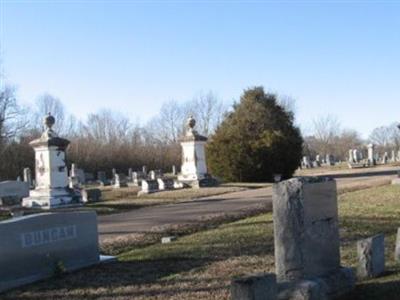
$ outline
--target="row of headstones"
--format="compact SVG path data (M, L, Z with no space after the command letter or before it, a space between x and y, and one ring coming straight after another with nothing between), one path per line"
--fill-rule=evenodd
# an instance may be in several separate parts
M390 158L388 152L384 152L383 156L379 156L374 150L374 146L371 144L372 145L368 145L368 153L367 158L364 157L363 152L358 149L350 149L349 152L349 157L348 159L349 163L360 163L364 161L362 160L367 160L370 165L377 163L386 164L389 162L399 162L400 160L400 149L396 154L395 150L391 150L391 154Z
M105 171L97 171L97 183L103 185L113 185L116 187L125 187L129 183L133 183L133 185L139 186L142 180L155 180L164 176L162 170L152 170L147 173L147 167L143 165L142 171L135 171L131 168L128 169L128 176L122 173L117 173L117 171L114 167L112 170L112 174L111 179L108 179ZM81 169L76 168L76 164L72 164L70 175L70 179L71 185L89 183L94 182L94 175L91 173L86 173ZM174 165L172 168L172 174L176 176L176 168Z
M304 168L315 168L320 167L323 165L334 166L336 161L334 156L330 154L327 154L325 158L321 158L321 155L316 155L315 160L313 160L308 156L303 156L301 163L301 167Z

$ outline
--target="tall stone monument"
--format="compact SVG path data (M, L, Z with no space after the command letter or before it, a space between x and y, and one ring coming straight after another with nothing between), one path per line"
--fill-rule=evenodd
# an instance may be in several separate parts
M200 182L209 178L207 171L206 161L205 146L207 141L206 137L201 135L194 129L196 122L194 118L190 116L187 121L187 129L184 137L180 140L182 148L182 161L181 174L179 174L178 179L180 181L188 184L191 186L200 186Z
M23 206L28 207L36 207L46 209L75 205L80 202L80 195L77 195L73 190L69 188L68 171L66 164L65 151L70 142L68 140L58 137L52 128L55 122L55 118L49 113L44 119L45 130L40 138L29 143L34 148L35 154L35 165L36 185L35 189L30 192L30 197L23 199Z

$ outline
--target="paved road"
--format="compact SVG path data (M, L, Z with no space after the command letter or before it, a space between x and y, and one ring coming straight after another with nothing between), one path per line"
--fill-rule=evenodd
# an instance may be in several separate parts
M99 216L99 232L101 241L122 237L127 235L151 231L164 226L184 224L197 222L208 215L240 212L244 210L251 210L261 206L272 207L271 203L272 187L255 189L208 197L186 202L142 208L122 213L103 216ZM357 174L341 176L340 174L332 175L337 178L338 187L346 187L351 184L356 184L360 182L365 182L391 178L397 172L393 169L382 172L381 170L371 171L368 177L363 174Z
M271 206L271 188L261 188L259 189L249 190L214 196L199 199L186 202L142 208L118 214L107 215L99 217L99 224L100 240L137 233L148 232L167 225L195 223L208 215L220 214L226 212L234 213L246 210L251 210L265 205Z

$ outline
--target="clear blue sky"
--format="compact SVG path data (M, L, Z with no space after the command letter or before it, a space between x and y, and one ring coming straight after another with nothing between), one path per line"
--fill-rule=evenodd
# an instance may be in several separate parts
M296 98L298 121L303 128L309 128L312 119L325 114L335 115L345 127L357 129L365 136L375 127L400 121L400 1L252 1L35 1L1 1L1 55L6 81L17 86L19 99L26 103L32 102L38 95L48 92L60 98L71 113L81 117L102 107L123 112L132 118L144 122L156 114L163 101L173 99L184 102L200 91L212 90L228 103L238 98L244 88L261 84L268 90Z

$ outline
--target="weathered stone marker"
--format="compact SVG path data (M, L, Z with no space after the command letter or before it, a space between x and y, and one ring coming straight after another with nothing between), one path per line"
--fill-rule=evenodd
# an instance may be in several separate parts
M277 283L275 274L257 274L253 275L247 276L232 279L231 284L231 300L273 300L277 299Z
M100 262L98 243L97 220L95 212L65 212L63 213L48 213L32 215L0 222L0 247L1 251L0 262L0 292L5 290L52 276L61 265L67 271L81 268Z
M274 185L273 194L273 210L275 245L275 265L279 287L279 299L309 299L307 298L298 298L296 294L310 295L318 290L319 297L335 297L349 291L355 284L354 276L351 269L340 267L340 250L337 201L336 182L328 178L311 178L303 177L283 181Z
M358 261L357 274L359 278L369 278L376 277L383 273L385 270L384 241L384 234L380 234L363 240L358 241L357 245Z

